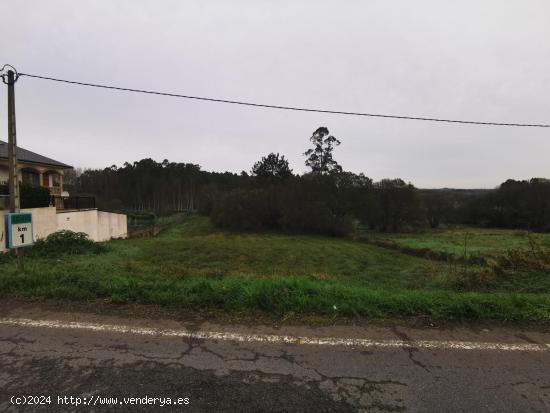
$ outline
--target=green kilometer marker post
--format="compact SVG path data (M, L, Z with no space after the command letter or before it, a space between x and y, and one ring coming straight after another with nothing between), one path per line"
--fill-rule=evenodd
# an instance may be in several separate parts
M6 238L6 247L9 249L14 249L32 246L34 242L32 217L32 213L10 213L5 216L7 237Z

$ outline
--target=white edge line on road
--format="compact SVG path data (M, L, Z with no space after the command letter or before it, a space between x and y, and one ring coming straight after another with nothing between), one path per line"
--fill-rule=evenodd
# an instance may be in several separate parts
M468 341L404 340L378 340L354 338L322 338L281 335L233 333L229 332L195 331L166 329L80 322L66 322L54 320L36 320L20 318L5 318L0 320L0 325L27 327L67 329L72 329L105 332L134 334L150 336L179 337L192 339L230 341L239 342L280 343L289 344L327 346L395 348L413 348L436 349L465 350L516 351L541 352L550 351L550 344L477 342Z

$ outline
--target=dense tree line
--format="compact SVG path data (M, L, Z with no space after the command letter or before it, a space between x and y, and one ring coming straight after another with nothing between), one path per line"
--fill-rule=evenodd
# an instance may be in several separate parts
M86 170L77 178L72 190L80 194L87 194L96 196L98 205L102 208L114 210L156 211L160 213L193 210L196 202L198 189L203 183L204 176L198 165L185 163L174 163L167 160L159 163L151 159L143 159L132 164L126 162L120 169L114 165L102 170Z
M492 227L529 229L535 231L550 231L550 180L539 178L534 178L527 181L508 180L502 184L494 191L484 196L478 197L467 204L463 212L463 221L475 225Z
M262 228L319 233L338 235L350 233L356 225L361 223L373 229L384 231L396 231L421 225L423 219L421 201L417 188L400 180L385 180L375 183L366 176L347 173L326 175L308 174L301 176L294 176L279 182L266 182L262 179L251 179L247 186L220 194L210 210L206 210L220 226L249 229L258 229Z
M495 190L420 190L400 179L386 179L376 182L366 176L345 171L334 159L333 150L341 143L324 126L314 131L310 139L312 147L305 152L306 164L312 171L302 175L294 175L285 157L274 153L266 155L252 166L250 173L221 173L202 171L198 165L146 159L119 167L113 166L100 170L87 170L69 180L70 189L78 194L95 195L100 208L111 210L136 211L149 211L159 214L196 210L211 217L219 226L251 230L268 229L321 233L338 235L350 233L357 224L379 231L398 231L426 227L436 228L443 224L465 224L550 231L550 181L538 178L527 181L507 181Z

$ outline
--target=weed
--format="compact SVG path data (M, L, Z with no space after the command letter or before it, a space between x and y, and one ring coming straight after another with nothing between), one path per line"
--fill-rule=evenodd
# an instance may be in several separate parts
M106 248L101 244L94 244L81 235L65 233L44 241L41 251L51 248L48 253L29 253L24 275L17 272L14 259L8 257L0 266L0 294L80 300L101 299L120 303L133 302L189 309L217 309L230 312L262 311L282 317L286 315L336 317L393 317L424 316L448 318L519 320L550 320L550 282L545 255L541 256L534 247L527 253L531 256L508 254L506 259L492 258L505 274L490 270L489 266L465 265L458 261L443 262L412 256L400 250L337 238L269 233L236 233L217 230L207 218L191 216L153 238L131 239L111 241L105 254L93 254ZM468 237L465 249L468 254L476 239L486 233L479 231ZM82 249L72 249L75 244L81 244Z
M452 287L459 290L493 290L504 289L534 292L544 291L546 286L550 283L550 250L543 247L534 239L530 238L528 248L515 248L493 254L488 261L487 265L481 268L468 268L464 267L452 274L451 283Z
M75 232L67 230L62 230L51 234L44 239L38 239L30 251L30 256L47 257L57 257L65 255L77 255L90 253L95 254L105 252L107 248L103 245L90 240L87 234L82 232Z

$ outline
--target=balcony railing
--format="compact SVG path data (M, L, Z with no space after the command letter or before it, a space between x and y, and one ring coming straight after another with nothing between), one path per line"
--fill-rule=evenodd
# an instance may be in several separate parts
M51 198L51 205L55 206L59 210L71 210L88 209L92 209L96 208L95 197L83 196L70 196L66 197L53 195Z

